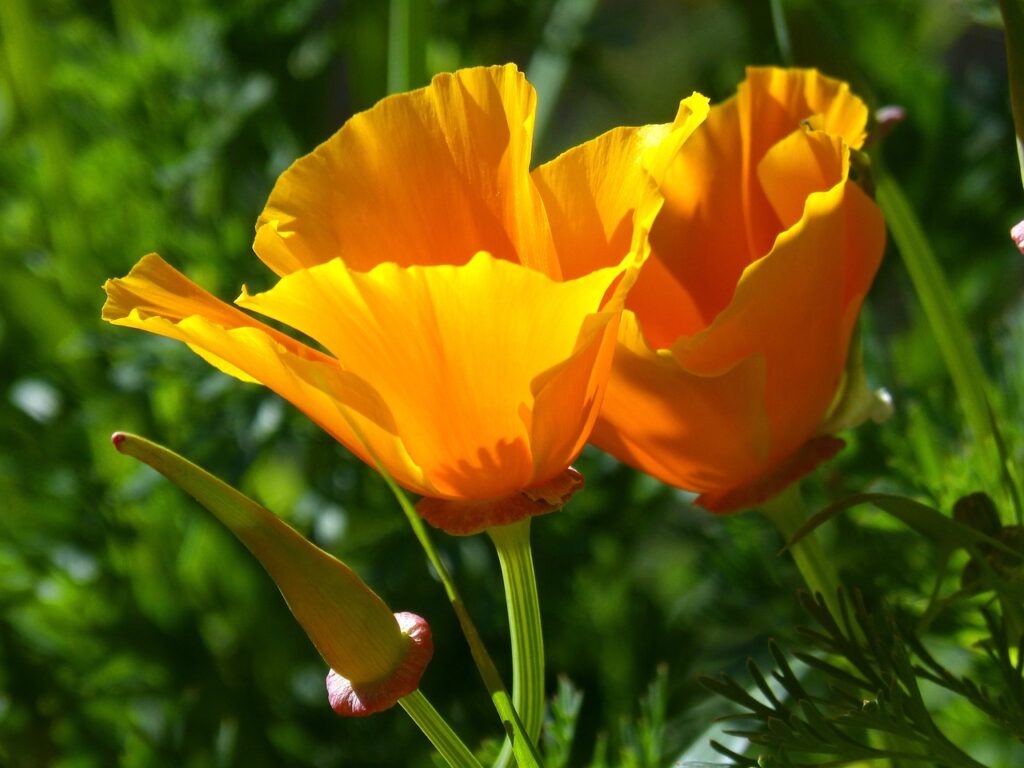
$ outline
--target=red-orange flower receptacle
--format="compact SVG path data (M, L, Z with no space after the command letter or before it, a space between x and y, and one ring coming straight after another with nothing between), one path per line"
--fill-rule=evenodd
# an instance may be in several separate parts
M699 505L724 513L756 505L839 450L842 441L819 432L840 387L855 319L884 252L884 223L879 209L850 177L850 151L863 145L868 111L846 85L812 70L752 69L733 99L716 106L669 163L659 186L665 201L650 232L651 254L627 300L611 381L592 439L599 447L666 482L700 493ZM581 271L607 259L596 248ZM579 241L585 235L567 228L566 239ZM615 178L601 182L615 188Z
M568 276L563 276L544 201L529 171L535 103L535 91L512 65L438 75L427 88L391 97L349 120L336 134L281 175L258 222L254 251L281 278L268 292L240 296L236 304L290 326L316 341L321 349L312 348L215 299L154 255L146 256L125 278L108 281L104 319L181 340L219 369L243 380L260 382L286 398L367 463L385 468L402 486L431 499L473 503L478 524L485 504L565 484L567 467L586 442L600 406L612 360L622 305L640 258L627 241L612 264ZM465 531L461 504L434 506L431 523ZM544 511L541 505L519 505L525 510Z

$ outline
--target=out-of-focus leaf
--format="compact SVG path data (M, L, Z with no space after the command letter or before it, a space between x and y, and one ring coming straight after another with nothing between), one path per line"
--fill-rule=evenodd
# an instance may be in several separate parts
M940 549L950 551L963 548L972 551L982 546L989 546L1014 556L1020 555L996 539L986 535L969 526L961 524L937 510L905 497L886 494L856 494L831 504L808 519L794 534L786 546L791 547L821 525L842 512L862 504L870 504L898 519L906 525L935 542Z
M999 0L1005 28L1005 38L1009 76L1011 105L1014 119L1018 154L1022 183L1024 185L1024 0Z

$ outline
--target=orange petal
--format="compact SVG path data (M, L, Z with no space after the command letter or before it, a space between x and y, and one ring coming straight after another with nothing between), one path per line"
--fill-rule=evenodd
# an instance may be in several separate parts
M631 312L624 312L613 372L591 442L637 468L670 484L699 492L732 486L751 477L767 462L769 451L769 426L764 407L764 357L755 354L728 368L705 376L684 370L669 352L649 349Z
M750 509L775 497L793 482L809 474L821 464L836 455L846 445L842 439L829 436L814 437L764 475L746 484L728 488L721 488L701 494L694 503L714 513L725 514Z
M804 120L814 129L841 138L849 147L860 148L866 137L865 128L868 116L867 108L862 101L851 93L846 83L826 77L812 69L748 68L746 81L738 87L737 99L742 135L743 159L742 187L746 216L746 232L751 261L768 252L776 236L783 228L767 200L757 177L757 168L769 149L800 126Z
M732 302L707 330L692 338L680 340L673 351L683 367L695 373L715 372L757 353L766 360L765 403L771 426L771 462L776 462L792 453L815 433L830 404L843 373L853 324L884 250L884 225L880 211L854 183L847 181L808 197L802 220L781 235L771 253L745 270Z
M849 145L860 146L868 113L843 84L809 70L750 69L735 98L715 108L674 157L660 187L666 201L650 233L651 252L629 297L619 345L604 407L593 437L596 443L666 481L702 493L702 504L730 509L813 467L826 443L812 443L843 373L851 331L884 249L884 228L879 209L849 180Z
M328 357L261 323L233 306L220 301L169 265L158 254L152 253L142 258L125 277L106 281L104 287L107 297L100 316L113 324L139 327L137 323L127 318L135 310L140 321L154 316L177 322L193 315L199 315L224 328L249 327L260 329L292 354L308 359L322 362L329 361ZM250 383L255 381L243 371L203 349L194 349L198 354L223 372Z
M751 68L736 97L712 108L706 120L684 144L671 163L662 186L666 202L651 231L652 253L627 305L636 312L650 345L667 349L677 337L695 334L707 326L728 304L744 268L770 251L778 234L798 219L803 207L798 201L777 212L761 183L766 179L779 182L772 192L777 199L790 178L773 173L767 177L757 169L775 145L798 129L805 119L815 129L841 138L855 148L863 143L868 110L844 83L827 78L812 70Z
M536 377L531 384L534 401L531 422L531 445L534 468L534 480L546 480L557 475L580 453L588 439L599 413L614 356L621 309L621 305L592 315L585 320L574 351L568 359Z
M402 267L385 263L363 274L337 260L290 274L267 293L239 298L239 303L298 329L325 345L349 372L373 384L391 410L404 445L435 491L427 495L468 499L492 499L514 494L542 480L556 458L545 453L542 467L535 466L532 429L543 435L547 424L536 425L534 381L563 364L580 376L571 360L586 358L588 347L605 338L600 326L614 321L614 311L595 321L590 319L602 309L605 294L622 271L621 267L598 271L577 280L558 283L533 270L480 253L464 266ZM585 421L578 410L564 417L582 430ZM574 433L564 440L574 447L582 437ZM573 457L560 457L562 470Z
M808 119L812 128L840 137L853 149L861 148L866 138L866 127L869 115L867 107L862 100L851 92L847 83L822 75L818 70L768 67L748 67L745 81L738 90L747 105L751 141L756 135L758 143L766 148L793 130L800 121ZM762 154L755 151L751 157L758 157Z
M849 171L849 154L838 137L819 131L798 128L769 149L757 165L757 176L762 189L782 228L787 230L802 218L809 196L814 193L828 190L846 179Z
M666 172L661 188L665 201L649 235L652 251L630 296L629 307L635 312L648 342L653 348L669 348L679 336L694 334L706 326L729 301L740 274L751 258L746 240L742 191L742 161L739 113L735 99L711 108L707 118L682 147Z
M559 257L563 278L577 277L595 269L618 264L631 249L638 253L646 248L646 238L654 218L661 205L661 198L656 189L670 158L706 116L708 109L706 98L695 94L681 103L674 123L633 128L617 128L573 148L534 170L533 177L544 203Z
M276 331L207 293L154 254L144 258L125 278L108 281L105 287L108 297L103 312L104 319L116 325L132 327L181 341L217 368L247 382L260 382L301 409L306 415L368 463L373 463L352 426L364 434L398 481L419 492L429 492L418 468L410 461L395 433L394 418L376 390L355 374L342 370L334 359Z
M312 153L298 160L280 177L258 222L254 250L280 276L340 257L350 267L363 272L385 261L408 265L465 264L481 249L557 277L558 270L541 200L529 177L536 94L514 64L496 67L470 69L436 76L428 87L384 99L368 111L356 115Z

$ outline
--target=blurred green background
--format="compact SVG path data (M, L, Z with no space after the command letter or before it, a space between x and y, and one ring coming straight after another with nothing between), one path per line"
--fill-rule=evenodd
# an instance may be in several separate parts
M272 278L251 253L252 226L278 173L388 91L389 3L333 0L144 1L2 0L0 15L0 766L258 766L431 765L425 741L399 710L363 720L339 721L326 705L323 664L268 579L240 545L175 488L109 447L112 430L132 430L168 445L264 502L320 545L344 558L395 608L429 617L438 648L422 687L471 744L497 735L497 723L443 595L383 482L273 394L218 374L180 345L100 323L101 284L153 250L223 299L233 298L243 282L262 289ZM696 673L738 672L749 654L763 660L767 635L788 637L800 614L792 593L801 583L772 529L756 514L717 519L690 507L688 495L655 484L589 449L578 463L589 485L566 510L535 523L534 538L552 692L557 673L569 676L585 693L573 764L586 765L601 732L613 757L629 739L628 720L660 663L668 664L669 719L663 752L666 765L696 743L722 708L695 684ZM873 107L900 103L909 115L885 143L887 163L908 191L945 266L1001 399L1004 426L1017 447L1024 400L1024 264L1006 233L1024 214L1014 144L996 2L939 0L790 0L784 4L795 63L848 79ZM391 87L423 85L431 72L514 60L537 86L542 111L535 163L615 125L669 121L680 98L698 89L718 101L732 94L747 64L782 63L768 3L761 0L539 0L431 0L414 8L413 67L391 71ZM944 507L979 483L952 389L899 258L889 253L864 314L865 348L870 382L890 388L898 411L890 423L859 429L841 456L807 485L813 502L868 488L916 493ZM848 580L869 592L918 603L931 584L935 553L908 531L864 512L828 526L834 559ZM508 675L504 606L496 560L486 540L436 537L494 654ZM961 712L950 711L948 732L989 765L1011 765L1010 747Z

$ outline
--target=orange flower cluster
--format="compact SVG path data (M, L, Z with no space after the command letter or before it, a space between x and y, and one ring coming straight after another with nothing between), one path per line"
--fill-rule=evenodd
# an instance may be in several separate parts
M726 510L748 506L809 468L836 445L817 433L837 392L856 315L881 257L885 232L879 210L850 178L850 151L863 143L867 109L844 85L811 71L752 70L734 99L710 109L699 94L682 101L674 123L611 131L530 172L536 93L514 65L439 74L427 88L388 98L348 121L336 134L281 175L257 224L254 251L280 279L267 292L240 295L235 304L294 328L317 343L305 344L218 300L151 253L124 278L108 281L104 320L181 340L221 371L269 387L301 410L354 453L424 498L418 509L430 522L455 533L469 533L558 507L581 483L569 467L589 438L623 460L672 484L700 492L705 507Z

